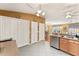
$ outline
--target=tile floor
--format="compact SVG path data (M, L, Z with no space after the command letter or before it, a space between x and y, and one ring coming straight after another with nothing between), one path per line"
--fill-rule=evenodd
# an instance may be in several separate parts
M63 52L59 50L57 50L51 47L50 46L48 43L49 42L41 41L38 43L36 43L28 46L22 47L20 49L20 54L18 55L23 56L70 56L70 55Z

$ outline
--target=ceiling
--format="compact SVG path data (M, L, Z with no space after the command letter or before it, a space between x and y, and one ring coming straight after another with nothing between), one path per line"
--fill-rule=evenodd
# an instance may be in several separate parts
M47 4L44 4L44 3L40 4L41 5L41 8L46 14L45 17L47 22L50 22L51 24L63 24L63 23L67 23L67 22L79 22L79 14L78 14L79 13L79 4L73 4L71 3L71 4L67 4L67 3L47 3ZM18 12L31 13L31 14L35 14L36 11L34 9L38 10L39 9L39 4L33 4L33 3L29 3L29 4L32 8L31 8L27 5L27 3L0 3L0 9L2 9L2 10L11 10L11 11L18 11ZM74 15L72 19L67 19L65 18L66 12L76 12L76 13L74 13L75 14L75 16ZM75 21L75 20L77 20ZM33 9L34 8L34 9ZM76 14L77 13L77 14Z

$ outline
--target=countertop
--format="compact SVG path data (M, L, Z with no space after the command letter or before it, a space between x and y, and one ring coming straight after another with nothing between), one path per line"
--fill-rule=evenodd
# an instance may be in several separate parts
M61 37L68 40L70 40L79 42L79 39L69 38Z
M63 37L65 36L59 35L51 34L50 37L56 36L57 37L63 38L69 40L75 41L79 42L79 39L75 38Z
M62 37L63 36L59 35L51 34L50 36Z

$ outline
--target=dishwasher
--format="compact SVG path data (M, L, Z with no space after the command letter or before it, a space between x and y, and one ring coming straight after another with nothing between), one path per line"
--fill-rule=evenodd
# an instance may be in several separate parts
M52 36L50 42L50 46L54 48L59 49L60 45L60 37L54 36Z

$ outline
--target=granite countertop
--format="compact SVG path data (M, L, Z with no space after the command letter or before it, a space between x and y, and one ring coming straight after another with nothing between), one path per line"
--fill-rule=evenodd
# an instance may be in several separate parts
M49 36L53 37L54 36L63 38L69 40L75 41L79 42L79 39L75 38L63 37L61 36L63 35L58 35L52 34Z
M63 37L62 38L69 40L75 41L79 42L79 39L69 38L65 37L67 38Z
M63 36L59 35L51 34L50 36L62 37Z

